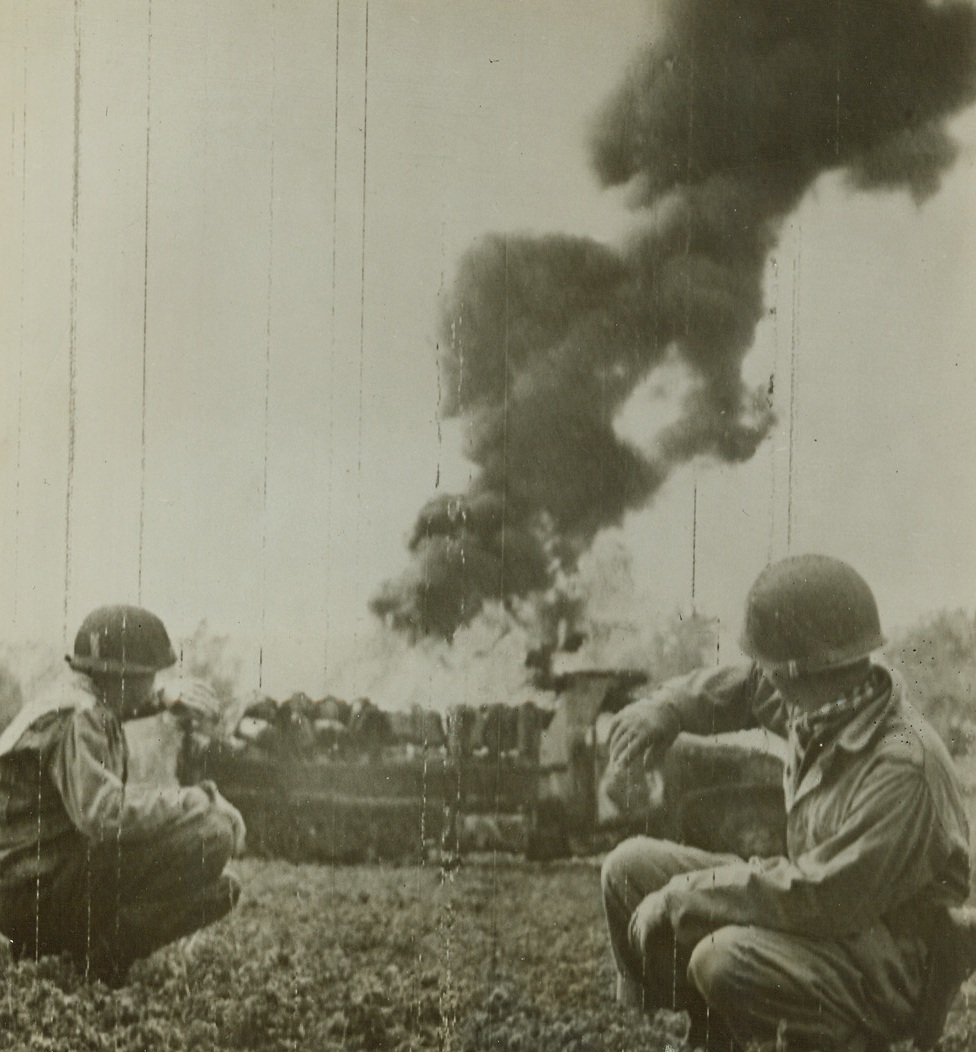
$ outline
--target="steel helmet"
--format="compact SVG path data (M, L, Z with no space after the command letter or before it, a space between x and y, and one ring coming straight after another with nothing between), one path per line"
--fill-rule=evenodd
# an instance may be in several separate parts
M868 585L854 569L843 561L822 555L802 555L787 558L766 567L757 578L747 597L744 629L740 642L743 650L767 669L783 671L793 676L841 667L865 657L884 644L876 602Z
M124 605L112 605L96 609L85 618L76 635L73 654L65 659L73 669L88 673L150 674L172 666L177 659L165 627L160 619L146 609Z

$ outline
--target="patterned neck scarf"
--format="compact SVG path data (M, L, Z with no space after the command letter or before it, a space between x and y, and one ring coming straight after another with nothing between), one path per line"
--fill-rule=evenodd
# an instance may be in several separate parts
M881 698L889 690L889 680L883 669L873 666L863 681L846 694L821 706L812 712L799 712L792 718L791 725L801 749L806 750L812 742L817 741L822 745L859 713Z

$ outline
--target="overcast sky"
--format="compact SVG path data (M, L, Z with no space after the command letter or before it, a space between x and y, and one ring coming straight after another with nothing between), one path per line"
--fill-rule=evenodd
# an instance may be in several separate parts
M0 634L66 643L86 611L105 601L138 601L158 611L178 636L204 620L244 641L270 691L325 687L330 653L371 628L366 600L404 564L403 543L421 503L438 491L464 488L469 478L457 424L438 424L437 304L463 251L484 232L576 232L617 243L633 223L623 195L599 190L584 144L593 116L639 44L653 37L652 13L642 2L457 2L314 3L303 0L146 0L0 0L0 230ZM768 312L745 370L756 385L773 379L779 424L748 465L693 464L674 475L650 508L627 519L622 530L657 611L695 608L733 624L746 586L772 555L823 550L853 561L875 587L888 625L903 625L936 608L974 605L976 590L976 326L976 123L971 112L955 120L961 156L937 195L918 208L906 194L857 194L837 175L821 179L789 222L766 274ZM649 383L622 412L620 431L649 440L668 408Z

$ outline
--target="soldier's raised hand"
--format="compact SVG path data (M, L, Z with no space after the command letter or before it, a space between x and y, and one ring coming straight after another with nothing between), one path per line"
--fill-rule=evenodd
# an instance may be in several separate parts
M624 767L639 757L645 757L645 765L658 762L677 737L680 727L677 715L664 697L656 695L636 701L620 710L611 720L608 740L611 763L618 767Z
M221 714L221 704L214 691L206 681L196 677L181 676L166 680L159 693L160 700L164 707L175 714L182 713L188 715L194 726L200 728L214 727L219 723Z

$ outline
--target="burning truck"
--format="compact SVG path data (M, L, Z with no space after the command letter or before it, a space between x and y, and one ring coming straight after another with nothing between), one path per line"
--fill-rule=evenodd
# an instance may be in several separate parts
M647 689L647 675L635 670L586 668L554 673L548 655L530 654L533 671L523 699L476 706L456 704L443 715L417 706L407 711L384 711L363 697L350 702L331 695L315 701L300 692L281 702L262 697L247 705L233 733L205 740L184 739L180 764L184 779L212 778L246 817L251 852L293 860L327 863L435 858L447 864L466 852L501 849L541 860L600 850L633 832L646 832L745 855L777 853L783 849L782 757L776 739L757 731L703 738L679 737L660 769L641 773L624 808L612 802L604 787L607 764L607 726L612 715Z

